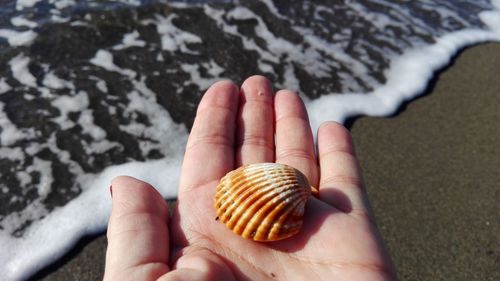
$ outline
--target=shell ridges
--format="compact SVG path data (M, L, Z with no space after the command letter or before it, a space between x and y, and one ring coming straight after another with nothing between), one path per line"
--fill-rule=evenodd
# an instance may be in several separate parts
M245 238L257 241L272 241L284 239L293 235L300 231L305 204L311 194L311 188L305 176L299 171L287 165L274 163L261 163L246 165L230 172L223 177L216 189L214 204L219 220L235 233Z

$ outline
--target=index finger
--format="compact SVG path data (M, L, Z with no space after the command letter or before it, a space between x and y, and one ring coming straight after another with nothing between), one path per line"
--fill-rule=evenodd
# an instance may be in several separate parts
M235 121L238 108L238 97L239 91L236 85L229 81L220 81L212 85L207 91L200 102L192 129L187 144L181 174L179 189L179 193L181 193L212 181L219 180L224 174L233 169L234 163L234 155Z

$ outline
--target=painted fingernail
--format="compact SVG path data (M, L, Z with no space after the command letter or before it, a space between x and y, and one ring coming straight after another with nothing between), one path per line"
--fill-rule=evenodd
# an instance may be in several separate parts
M109 189L111 197L113 196L112 187L112 185L110 185Z

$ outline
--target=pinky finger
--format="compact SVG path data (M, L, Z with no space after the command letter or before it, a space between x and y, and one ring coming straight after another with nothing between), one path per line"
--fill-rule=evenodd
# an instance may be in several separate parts
M318 132L318 151L320 167L320 172L319 197L322 201L333 206L342 211L349 212L353 209L367 211L367 203L366 194L362 182L359 165L355 155L351 137L347 129L340 124L333 122L325 122L320 128Z

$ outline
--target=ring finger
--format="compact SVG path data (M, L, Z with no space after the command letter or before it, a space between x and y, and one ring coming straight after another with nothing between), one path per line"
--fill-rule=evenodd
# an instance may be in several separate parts
M276 138L276 162L289 165L301 171L308 178L311 185L317 188L318 180L318 171L316 159L314 151L314 145L313 138L305 106L299 96L294 92L287 90L280 90L275 97Z

